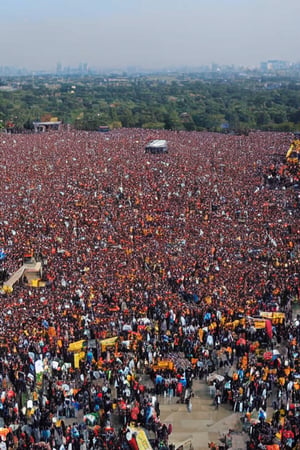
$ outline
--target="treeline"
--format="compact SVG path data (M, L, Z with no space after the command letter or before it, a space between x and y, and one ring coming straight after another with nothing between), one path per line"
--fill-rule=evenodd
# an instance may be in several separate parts
M208 79L178 75L173 77L161 76L147 76L135 78L115 76L106 78L98 76L79 78L58 78L54 76L45 76L0 80L0 127L21 130L31 130L33 120L47 120L51 117L57 117L65 123L84 130L96 130L99 126L124 127L161 128L179 130L201 130L232 132L245 132L252 129L283 131L294 131L300 128L300 79L271 78L254 77L225 80L220 77Z

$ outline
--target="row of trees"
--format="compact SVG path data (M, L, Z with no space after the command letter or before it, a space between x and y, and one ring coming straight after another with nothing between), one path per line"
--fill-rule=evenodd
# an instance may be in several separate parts
M251 129L286 131L293 131L300 127L300 85L298 79L263 79L258 77L233 79L229 81L224 79L204 79L200 77L187 77L183 80L179 77L153 77L147 76L136 78L118 77L104 78L95 76L83 78L64 79L48 76L41 76L34 79L30 78L4 80L0 81L0 127L5 127L9 124L18 129L31 129L33 120L41 120L46 116L55 116L64 122L85 130L95 130L101 125L108 125L112 127L133 127L220 131L244 131Z

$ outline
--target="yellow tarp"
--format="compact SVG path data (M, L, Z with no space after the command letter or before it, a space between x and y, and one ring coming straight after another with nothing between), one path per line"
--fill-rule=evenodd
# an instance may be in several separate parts
M5 284L4 283L3 288L4 293L5 293L9 294L13 292L13 288L10 286Z
M39 278L37 279L32 279L30 285L33 287L39 287L39 283L40 279Z

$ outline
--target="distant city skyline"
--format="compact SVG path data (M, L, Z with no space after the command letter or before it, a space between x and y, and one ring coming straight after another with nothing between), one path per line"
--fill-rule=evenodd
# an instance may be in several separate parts
M300 38L299 16L300 12L300 0L216 0L135 0L111 0L107 2L100 0L91 0L84 2L77 0L53 0L49 3L35 0L11 0L0 5L0 66L11 66L40 71L40 70L56 72L58 62L64 67L77 67L81 62L99 70L118 68L141 67L147 70L157 70L169 67L198 67L212 64L257 67L263 61L276 60L300 62L299 44Z
M300 62L276 60L261 61L257 66L241 66L230 64L222 65L215 63L196 67L194 66L162 67L157 69L147 69L141 66L133 66L108 68L99 68L91 66L87 63L79 63L74 66L66 66L60 62L56 63L56 68L44 69L35 69L13 66L0 66L0 76L15 76L54 75L58 76L71 75L97 75L108 76L114 74L121 76L156 74L187 73L185 74L200 73L209 73L218 72L226 74L231 73L242 73L268 72L273 73L278 72L282 73L282 71L289 73L298 72L300 69Z

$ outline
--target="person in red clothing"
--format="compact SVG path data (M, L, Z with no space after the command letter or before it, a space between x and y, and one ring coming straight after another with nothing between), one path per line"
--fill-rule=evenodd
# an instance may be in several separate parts
M136 424L138 420L138 416L140 411L138 402L135 402L135 404L131 410L131 418L132 422Z
M285 446L286 449L292 449L294 445L294 438L295 436L293 431L289 428L285 428L282 433L282 442Z

